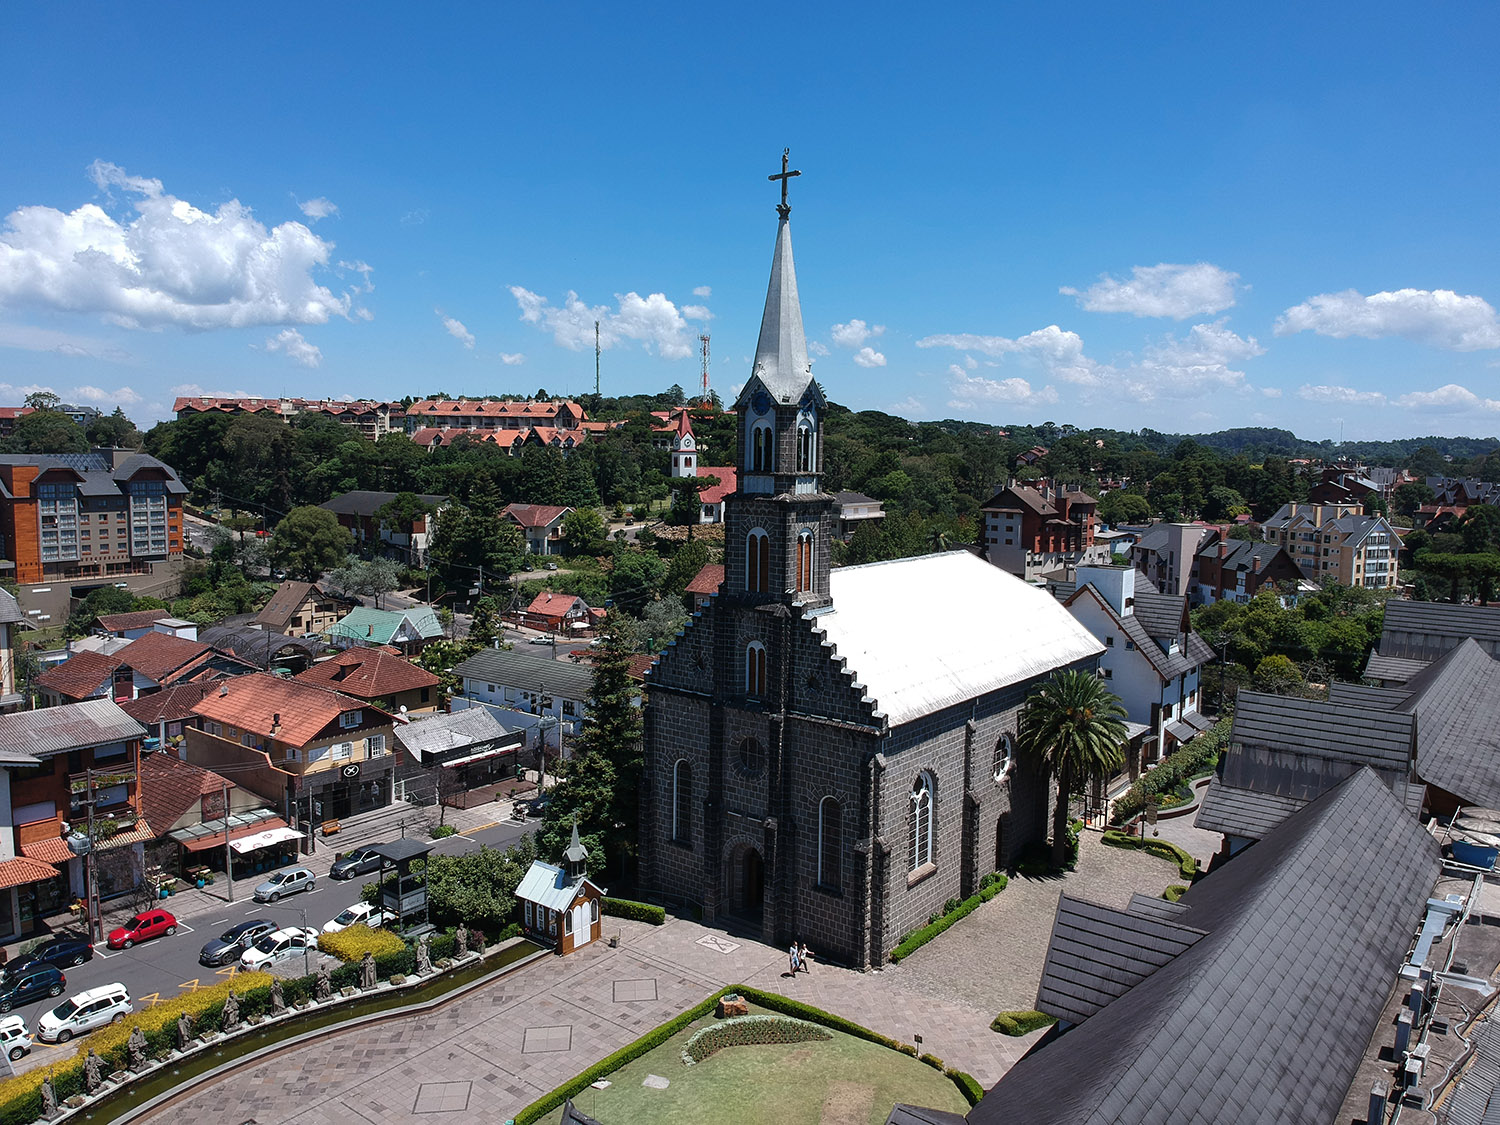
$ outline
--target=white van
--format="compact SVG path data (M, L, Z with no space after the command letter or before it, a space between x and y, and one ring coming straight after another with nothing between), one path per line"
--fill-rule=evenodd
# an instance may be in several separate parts
M4 1052L13 1061L18 1061L32 1049L32 1038L22 1017L14 1015L0 1018L0 1052Z
M114 983L79 993L40 1017L37 1027L37 1037L46 1042L66 1043L74 1037L121 1019L131 1011L131 998L124 984Z

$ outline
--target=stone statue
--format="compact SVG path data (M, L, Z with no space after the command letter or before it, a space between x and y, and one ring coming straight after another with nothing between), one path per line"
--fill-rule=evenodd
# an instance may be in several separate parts
M377 982L377 969L372 952L367 949L360 963L360 987L364 990L374 989Z
M316 997L319 1001L329 1000L331 994L331 985L329 973L326 967L320 966L317 971L315 987Z
M102 1083L102 1061L91 1046L84 1062L84 1081L86 1093L91 1095L97 1091Z
M41 1087L42 1117L50 1119L57 1112L57 1101L51 1078L51 1071L49 1070L43 1080Z
M466 925L460 924L457 928L455 935L456 945L456 958L462 958L467 956L468 950L469 933Z
M186 1052L193 1039L194 1035L193 1020L191 1016L184 1012L179 1015L177 1024L178 1050Z
M127 1043L130 1070L139 1071L145 1068L146 1062L147 1041L141 1028L138 1024L132 1030Z
M222 1008L221 1028L226 1033L237 1030L240 1023L240 1008L239 1001L231 990Z
M428 935L423 934L419 939L416 948L416 972L423 974L430 972L432 968Z
M286 1009L281 978L277 977L273 981L270 992L271 1015L276 1016L285 1013Z

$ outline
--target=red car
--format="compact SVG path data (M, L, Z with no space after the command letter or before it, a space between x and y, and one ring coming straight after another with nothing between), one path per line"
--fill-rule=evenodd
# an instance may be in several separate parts
M123 926L115 929L108 936L107 943L110 949L129 948L138 942L164 935L170 935L176 932L177 924L175 917L166 911L148 911L136 915Z

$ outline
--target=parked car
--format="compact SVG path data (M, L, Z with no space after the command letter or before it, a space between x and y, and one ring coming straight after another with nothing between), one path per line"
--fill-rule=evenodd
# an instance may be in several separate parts
M34 948L26 955L26 960L48 963L61 967L72 967L92 960L94 951L92 942L82 937L63 935Z
M240 956L240 967L247 971L267 968L276 962L288 958L302 956L307 949L315 949L318 935L312 928L304 929L293 927L272 932L261 937Z
M278 929L280 924L267 919L255 919L238 924L204 945L200 951L199 960L200 964L211 967L233 964L239 960L241 954L261 937Z
M550 803L550 794L544 794L535 798L528 803L526 807L528 816L533 817L540 817L544 815Z
M21 1016L11 1015L0 1019L0 1051L4 1051L12 1061L17 1061L30 1052L32 1045L32 1036Z
M177 922L174 916L166 911L153 910L137 914L124 925L110 932L107 943L110 949L127 949L139 942L160 936L175 934L177 927Z
M350 851L334 862L329 873L330 877L336 880L343 880L378 871L384 862L383 857L368 848L358 848Z
M52 964L30 963L18 967L0 979L0 1013L10 1012L13 1008L44 997L61 995L66 986L66 976Z
M537 645L550 645L555 642L551 636L544 635L540 636L531 637L527 643Z
M131 1011L131 998L125 986L118 982L81 992L41 1016L37 1026L37 1037L46 1042L66 1043L76 1036L121 1019Z
M350 926L360 924L376 928L398 921L398 916L369 903L359 902L350 906L322 927L322 933L336 933Z
M278 870L254 889L253 897L256 902L276 902L284 896L313 889L315 882L315 875L305 866Z

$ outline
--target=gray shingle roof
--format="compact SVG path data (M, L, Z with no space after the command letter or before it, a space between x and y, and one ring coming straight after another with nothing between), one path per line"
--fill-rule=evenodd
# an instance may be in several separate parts
M1408 688L1380 687L1336 681L1329 684L1329 702L1371 708L1381 710L1394 710L1411 695Z
M1251 789L1228 786L1215 777L1206 790L1194 823L1198 828L1256 840L1260 839L1307 803L1307 799L1261 792Z
M1474 639L1467 639L1406 684L1411 696L1397 707L1400 712L1416 716L1418 737L1417 774L1426 782L1460 798L1464 803L1500 808L1500 663L1491 658Z
M1205 932L1149 914L1113 909L1063 894L1059 901L1036 1003L1038 1010L1075 1024L1084 1022L1203 937Z
M416 717L411 723L399 724L394 729L395 741L419 761L428 756L444 755L451 751L475 749L510 738L519 727L509 726L488 707L471 707L452 712Z
M1282 827L1194 886L1184 898L1183 922L1207 935L1079 1026L1020 1060L968 1115L969 1125L1138 1123L1332 1121L1352 1080L1440 868L1439 847L1372 772L1363 769L1290 818Z
M1183 595L1169 595L1155 592L1138 583L1134 597L1134 615L1144 626L1151 636L1162 639L1175 638L1187 627L1187 598Z
M1372 652L1363 674L1366 678L1379 680L1389 684L1405 682L1425 668L1428 661L1381 655Z
M593 667L568 660L554 660L516 651L485 649L455 666L454 671L460 677L531 691L539 687L548 693L575 700L587 700L592 689Z
M46 757L71 750L104 745L144 737L149 731L109 699L93 699L34 711L0 715L0 750L13 751L37 757Z
M1414 731L1410 717L1390 712L1263 693L1241 691L1238 697L1230 741L1232 750L1224 775L1226 782L1235 783L1233 748L1237 745L1300 758L1319 758L1348 765L1337 781L1360 765L1368 765L1385 774L1405 776L1413 753ZM1321 787L1315 792L1289 793L1309 798L1322 791Z
M1381 655L1431 661L1450 650L1466 637L1473 637L1493 655L1500 644L1500 608L1433 602L1423 602L1392 599L1386 603L1383 631L1379 648Z

